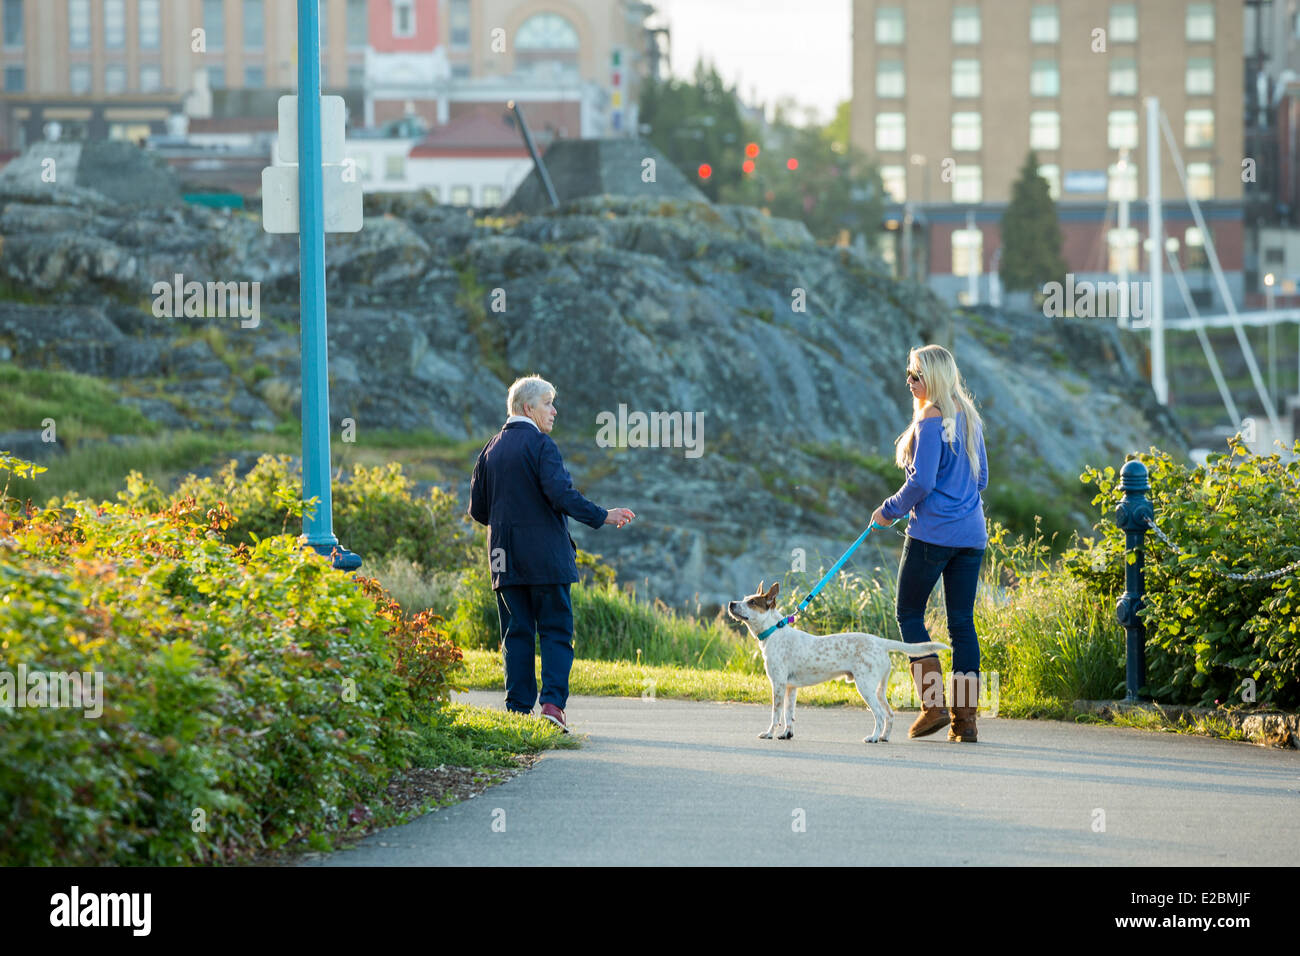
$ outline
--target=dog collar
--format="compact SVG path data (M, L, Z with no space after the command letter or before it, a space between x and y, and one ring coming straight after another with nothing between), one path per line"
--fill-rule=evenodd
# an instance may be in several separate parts
M756 636L759 641L762 641L778 630L788 625L793 623L794 616L792 615L778 621L778 622L757 635Z

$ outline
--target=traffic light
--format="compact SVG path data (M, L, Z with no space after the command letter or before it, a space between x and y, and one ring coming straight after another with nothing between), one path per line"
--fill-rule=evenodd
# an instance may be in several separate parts
M745 154L748 159L755 159L759 154L760 150L758 144L750 141L745 148Z
M742 169L745 174L753 174L755 167L754 159L746 159L742 165Z
M710 164L706 163L702 163L698 168L698 175L703 180L708 180L712 174L712 170Z
M793 171L797 170L799 164L797 158L792 157L787 160L786 166L788 170Z

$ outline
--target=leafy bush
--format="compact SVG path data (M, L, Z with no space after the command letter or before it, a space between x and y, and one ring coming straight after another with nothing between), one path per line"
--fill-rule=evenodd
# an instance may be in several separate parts
M0 865L166 864L229 861L306 834L345 830L350 808L382 791L393 771L407 765L433 709L446 700L460 652L446 640L432 614L406 618L375 582L342 575L293 535L278 535L233 545L224 540L237 520L221 501L206 511L189 497L155 511L81 500L37 512L0 493L0 670L103 675L103 711L97 720L65 707L0 708ZM0 469L29 475L40 469L0 452Z
M412 480L403 474L398 462L372 468L356 465L350 478L333 486L332 518L334 530L340 541L365 558L395 556L432 568L453 569L468 567L477 556L476 541L453 494L434 487L425 501L411 497ZM159 508L166 501L193 497L197 507L207 510L223 500L236 518L222 536L228 544L252 544L256 539L294 531L302 512L296 505L302 494L301 474L291 469L292 457L263 455L246 475L238 477L232 460L213 478L188 477L170 497L135 471L128 476L126 490L117 494L118 499L134 507Z
M1192 469L1156 449L1139 457L1149 469L1156 523L1187 553L1179 557L1151 532L1145 538L1146 605L1142 613L1148 640L1147 674L1150 691L1159 699L1182 703L1240 702L1244 678L1254 680L1258 703L1293 708L1300 703L1300 571L1265 581L1234 581L1213 573L1211 569L1240 573L1273 570L1300 559L1300 459L1284 465L1278 455L1254 456L1237 436L1230 440L1230 453L1210 456L1206 464ZM1065 566L1096 593L1118 594L1123 591L1124 534L1108 516L1095 527L1100 537L1066 553ZM1115 469L1087 469L1080 479L1098 487L1093 503L1111 511L1123 498Z

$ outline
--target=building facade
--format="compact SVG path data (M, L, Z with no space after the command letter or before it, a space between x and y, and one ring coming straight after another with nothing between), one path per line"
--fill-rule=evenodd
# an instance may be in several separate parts
M1157 96L1185 165L1188 192L1199 200L1233 299L1240 302L1243 290L1242 3L1238 0L1143 0L1134 3L1091 0L854 0L852 141L877 158L889 197L886 254L894 256L900 272L925 276L933 288L949 300L984 299L1000 258L1000 222L1026 154L1032 149L1058 206L1067 267L1078 279L1112 280L1125 262L1134 282L1148 266L1142 244L1147 222L1146 97ZM1165 235L1175 242L1197 308L1222 310L1206 265L1205 238L1196 227L1169 147L1161 142L1161 176ZM1168 314L1180 314L1180 294L1170 278ZM1118 228L1122 203L1128 203L1129 228Z
M553 136L629 135L637 130L636 98L651 57L644 21L653 7L629 0L321 0L322 89L357 104L349 124L369 127L416 114L432 127L518 100L542 142ZM224 130L273 118L275 97L297 87L297 21L295 0L0 0L0 68L0 149L19 150L40 138L48 121L58 120L64 138L138 138L166 132L168 115L183 111L199 129L204 121Z

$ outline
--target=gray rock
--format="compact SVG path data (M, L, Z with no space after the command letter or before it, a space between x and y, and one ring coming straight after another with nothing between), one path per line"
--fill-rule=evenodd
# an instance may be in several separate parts
M161 373L161 350L157 342L128 340L117 343L111 352L106 373L111 378L139 378L155 376Z
M226 364L217 357L208 342L200 339L183 345L173 347L165 353L163 361L166 369L169 373L182 377L200 379L224 379L229 377L230 373Z
M144 398L129 396L124 396L119 400L122 404L136 408L147 418L167 428L176 429L187 428L190 424L174 407L171 403L159 398Z
M42 462L63 453L65 449L59 441L47 442L43 440L41 430L0 431L0 451L6 451L15 456L32 462Z

